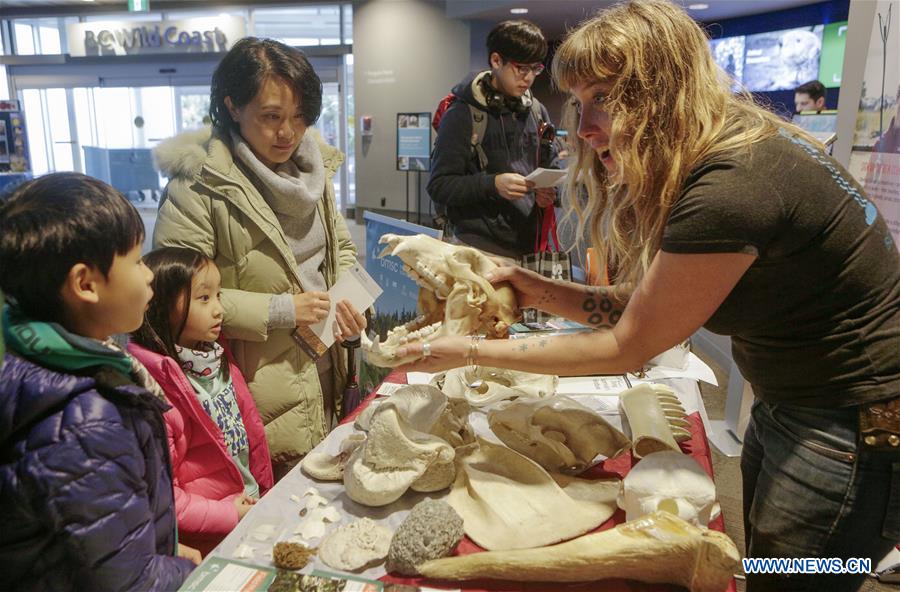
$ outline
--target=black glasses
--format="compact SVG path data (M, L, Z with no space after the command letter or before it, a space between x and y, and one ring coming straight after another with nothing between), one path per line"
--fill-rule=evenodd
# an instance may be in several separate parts
M540 75L545 70L545 66L543 63L527 64L517 62L510 60L506 60L513 68L519 78L526 78L530 72L536 77Z

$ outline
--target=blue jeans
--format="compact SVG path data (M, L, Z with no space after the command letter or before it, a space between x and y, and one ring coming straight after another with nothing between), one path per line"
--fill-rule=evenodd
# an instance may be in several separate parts
M900 450L871 450L858 442L858 408L820 409L756 401L745 437L741 461L745 534L748 557L770 557L871 558L873 567L900 539ZM747 591L855 591L862 585L866 574L747 575Z

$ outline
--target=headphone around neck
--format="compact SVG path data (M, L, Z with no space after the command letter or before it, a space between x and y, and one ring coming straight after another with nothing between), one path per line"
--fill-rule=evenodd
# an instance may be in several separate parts
M505 107L514 113L518 115L526 113L530 110L530 103L519 98L510 97L497 90L490 84L491 74L489 73L480 79L480 85L485 97L486 107L491 111L500 112Z

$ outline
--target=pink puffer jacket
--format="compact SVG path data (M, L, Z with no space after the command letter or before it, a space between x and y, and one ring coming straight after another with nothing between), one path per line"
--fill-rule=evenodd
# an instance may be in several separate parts
M158 354L132 343L127 348L148 370L163 389L172 408L164 414L173 471L175 505L180 542L198 548L205 553L219 543L238 524L239 516L233 500L244 491L244 484L240 473L226 449L221 431L204 410L197 398L192 386L177 362L170 357ZM231 357L230 353L226 351L230 374L250 447L250 470L259 485L261 495L273 486L273 474L264 428L246 382Z

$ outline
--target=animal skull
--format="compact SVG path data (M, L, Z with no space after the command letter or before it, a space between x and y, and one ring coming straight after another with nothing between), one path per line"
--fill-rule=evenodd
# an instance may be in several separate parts
M698 463L691 457L675 451L662 451L648 454L629 471L622 483L622 488L617 501L620 508L626 510L626 520L634 520L659 510L667 511L694 525L705 526L720 513L720 508L717 502L714 482Z
M450 398L464 398L474 407L480 408L493 403L509 399L537 399L551 396L555 391L558 384L558 376L537 374L504 369L479 366L474 372L464 368L458 368L436 375L432 380L432 384L439 387ZM467 386L478 378L482 381L479 387L474 389Z
M599 453L611 459L630 447L630 442L625 435L605 421L599 414L568 397L556 396L548 399L518 400L488 413L488 421L492 430L502 442L514 450L534 460L550 472L579 473L586 469Z
M415 356L396 357L396 351L400 346L419 341L430 341L445 335L466 335L482 333L490 337L505 337L509 326L516 321L517 303L512 289L509 285L494 286L484 278L485 274L498 266L481 252L471 247L455 246L424 235L404 236L385 233L378 242L387 245L380 256L390 255L399 257L404 264L404 270L419 286L418 309L420 316L410 322L389 331L384 342L370 340L366 335L362 335L362 347L371 363L384 367L393 367L413 361Z

